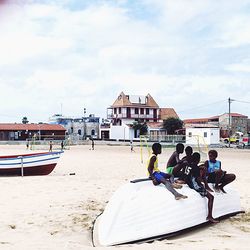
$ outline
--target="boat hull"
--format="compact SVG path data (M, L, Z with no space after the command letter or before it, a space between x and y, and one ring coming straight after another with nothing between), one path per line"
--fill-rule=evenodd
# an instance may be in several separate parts
M191 189L185 184L179 192L188 196L188 199L184 199L176 201L171 193L162 185L154 186L151 181L143 181L145 182L128 183L118 189L110 200L105 209L103 214L99 218L97 229L97 240L100 245L107 246L135 242L156 239L164 236L169 235L206 223L207 212L207 198L202 198L199 193ZM214 198L213 216L217 218L241 212L240 201L238 193L234 189L226 188L227 194L213 192Z
M24 155L2 156L0 158L0 176L26 176L43 175L47 175L51 173L54 169L57 164L58 161L62 152L48 152L50 153L45 152L47 153L28 154Z

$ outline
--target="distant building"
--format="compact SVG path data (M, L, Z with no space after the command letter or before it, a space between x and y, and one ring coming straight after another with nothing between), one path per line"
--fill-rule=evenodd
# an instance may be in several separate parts
M76 118L63 116L60 114L55 114L49 119L49 123L52 124L59 124L63 126L66 130L68 135L72 135L77 137L78 139L93 138L99 138L99 124L100 118L95 116L94 114L91 114L87 117L80 117Z
M236 113L230 113L230 121L231 127L229 130L229 113L225 113L221 115L208 118L189 119L185 119L183 122L185 127L189 127L193 126L193 127L201 124L212 125L218 126L220 129L220 136L223 137L228 137L229 135L229 131L231 128L231 135L235 134L235 132L241 132L244 134L246 134L250 132L250 119L248 119L248 116Z
M217 126L215 125L201 124L199 125L187 126L186 129L186 144L193 145L198 145L202 146L209 145L218 145L220 142L220 128Z
M58 140L64 140L65 138L65 133L66 129L60 125L54 124L47 124L43 123L39 124L32 124L12 123L0 123L0 141L4 141L25 140L34 138L34 137L39 140L51 140L49 139Z
M136 122L147 123L149 131L148 130L149 134L157 135L159 134L166 133L166 131L162 129L162 121L167 118L172 117L179 118L175 111L171 108L159 108L159 106L151 95L147 94L146 96L138 95L125 95L122 91L114 102L108 109L108 114L107 118L111 121L110 124L101 124L100 128L101 134L101 138L105 139L128 140L139 137L138 132L133 129L133 123Z
M249 121L248 116L236 113L230 113L230 120L231 128L229 128L229 117L229 113L225 113L219 117L219 123L221 130L221 136L224 137L228 137L229 135L229 129L231 130L231 135L235 134L235 132L242 132L243 134L247 134L249 131L248 125Z
M160 108L159 111L159 119L162 123L165 119L166 120L169 118L174 118L179 119L179 117L173 108Z

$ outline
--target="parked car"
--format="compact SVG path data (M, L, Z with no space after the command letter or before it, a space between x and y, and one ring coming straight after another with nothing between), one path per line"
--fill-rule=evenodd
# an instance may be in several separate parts
M240 139L240 144L243 144L243 148L244 147L250 144L250 140L248 135L244 136Z
M230 137L230 143L232 143L239 144L240 140L238 137ZM229 143L229 138L223 138L223 142L225 143Z

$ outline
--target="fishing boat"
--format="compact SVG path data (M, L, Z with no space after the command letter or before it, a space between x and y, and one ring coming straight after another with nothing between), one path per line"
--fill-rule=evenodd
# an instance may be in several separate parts
M60 151L56 152L47 152L27 154L23 154L6 156L0 156L0 176L24 176L43 175L47 175L51 173L54 169L60 157L61 153L63 153L63 151Z
M183 195L187 195L188 199L175 200L173 195L161 184L157 186L152 185L152 181L145 179L141 181L137 180L126 184L119 188L110 199L103 213L98 218L94 226L93 235L93 240L95 245L108 246L145 241L151 241L155 239L161 239L185 231L202 224L208 223L206 218L208 213L207 204L207 198L202 198L199 193L188 187L185 183L180 191ZM217 219L222 217L234 215L241 212L240 199L238 192L231 187L226 186L224 190L228 193L217 192L213 192L214 198L213 217Z

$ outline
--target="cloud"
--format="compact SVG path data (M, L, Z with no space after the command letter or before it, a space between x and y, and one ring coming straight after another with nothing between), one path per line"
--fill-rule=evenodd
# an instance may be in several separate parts
M226 101L228 97L248 100L249 59L248 55L250 22L247 13L250 8L248 1L200 1L196 0L188 1L181 0L169 1L162 0L118 1L80 1L72 0L34 1L13 2L0 10L0 86L11 95L1 94L0 103L6 114L0 114L0 120L8 120L10 113L14 121L24 112L30 121L45 121L54 113L61 113L61 105L65 114L74 116L82 115L83 106L87 108L87 112L105 117L107 108L122 90L127 94L145 94L150 93L161 106L174 108L181 113L181 117L191 117L214 115L227 111ZM193 107L224 101L225 103L209 105L202 109L197 109ZM242 111L248 113L247 109L241 107Z

